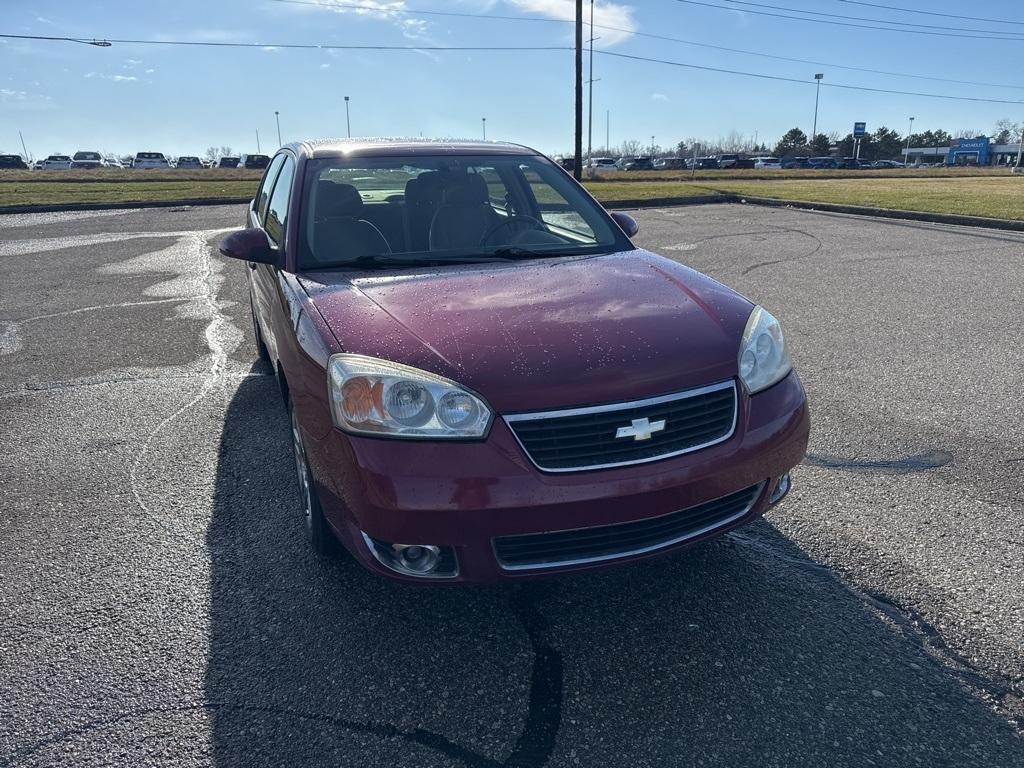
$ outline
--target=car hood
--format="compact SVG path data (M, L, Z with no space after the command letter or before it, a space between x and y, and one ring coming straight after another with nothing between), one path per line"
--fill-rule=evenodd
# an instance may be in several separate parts
M436 372L478 392L499 412L552 408L641 398L736 377L738 344L753 305L734 291L689 268L646 251L634 250L604 256L380 272L323 271L303 273L299 279L344 351L387 359Z

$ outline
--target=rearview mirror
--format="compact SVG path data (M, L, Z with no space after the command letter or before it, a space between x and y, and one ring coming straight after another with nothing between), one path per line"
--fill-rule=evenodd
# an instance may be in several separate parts
M639 224L628 214L620 212L611 212L610 214L613 219L628 237L633 237L639 232Z
M247 228L229 234L222 240L219 249L221 254L227 257L253 263L258 263L276 265L278 261L278 254L271 246L265 233L260 228Z

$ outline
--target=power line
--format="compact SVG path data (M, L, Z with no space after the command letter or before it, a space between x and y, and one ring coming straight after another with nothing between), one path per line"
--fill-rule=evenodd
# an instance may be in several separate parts
M965 85L1024 90L1024 85L1017 85L965 80L883 70L796 58L743 49L734 48L669 36L643 32L622 27L598 24L592 24L593 29L619 32L643 38L659 40L709 49L823 67L828 67L888 76ZM466 18L481 20L508 20L563 24L573 24L573 20L530 16L520 16L444 11L429 9L392 8L382 9L377 6L362 5L351 3L324 3L313 0L273 0L276 2L315 7L323 9L339 8L363 10L400 15L421 15Z
M780 18L820 24L907 34L953 38L988 40L997 40L1015 42L1024 42L1024 38L986 35L975 35L956 33L949 33L912 29L902 29L886 26L868 25L822 19L818 19L787 15L765 11L744 10L744 12L756 15ZM737 8L692 0L675 0L680 3L736 12Z
M420 45L357 45L319 44L223 42L203 41L157 40L106 38L93 40L85 40L77 38L29 35L0 34L0 38L48 41L81 42L107 47L112 44L138 44L145 45L262 48L325 50L449 51L558 51L573 50L568 46L442 46Z
M904 22L886 19L854 16L779 6L747 0L722 0L730 4L750 6L823 17L866 22L884 24L893 24L901 26L911 26L926 29L935 29L988 34L1011 35L1019 36L1024 33L1016 32L1003 32L999 30L961 28L944 25L932 25L913 22Z
M1017 21L1005 19L996 19L972 16L967 16L915 9L865 2L858 0L838 0L838 2L893 11L911 13L923 15L981 22L1020 25L1024 25L1024 21Z
M807 85L811 85L815 82L802 79L699 65L601 50L594 52L600 55L712 72ZM914 96L947 100L1016 105L1024 104L1024 100L1016 100L994 99L979 97L955 96L943 94L904 91L826 82L821 82L823 87L907 96Z

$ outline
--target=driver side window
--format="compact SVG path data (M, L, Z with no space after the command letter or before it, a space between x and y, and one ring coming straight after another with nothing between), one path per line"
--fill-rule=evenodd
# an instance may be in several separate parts
M519 166L534 199L540 219L547 225L556 230L566 231L595 243L597 239L594 231L575 208L550 184L542 176L534 167L524 164Z

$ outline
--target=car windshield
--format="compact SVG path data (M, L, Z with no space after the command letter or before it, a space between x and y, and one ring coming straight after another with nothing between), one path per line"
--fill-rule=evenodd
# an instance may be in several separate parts
M629 248L629 242L601 208L558 167L543 157L526 155L418 156L404 157L363 157L310 160L304 179L299 268L310 269L371 263L433 263L446 261L606 253Z
M95 152L76 152L74 156L74 160L101 160L100 154Z
M163 160L164 156L160 153L139 152L136 157L137 159L158 160Z

